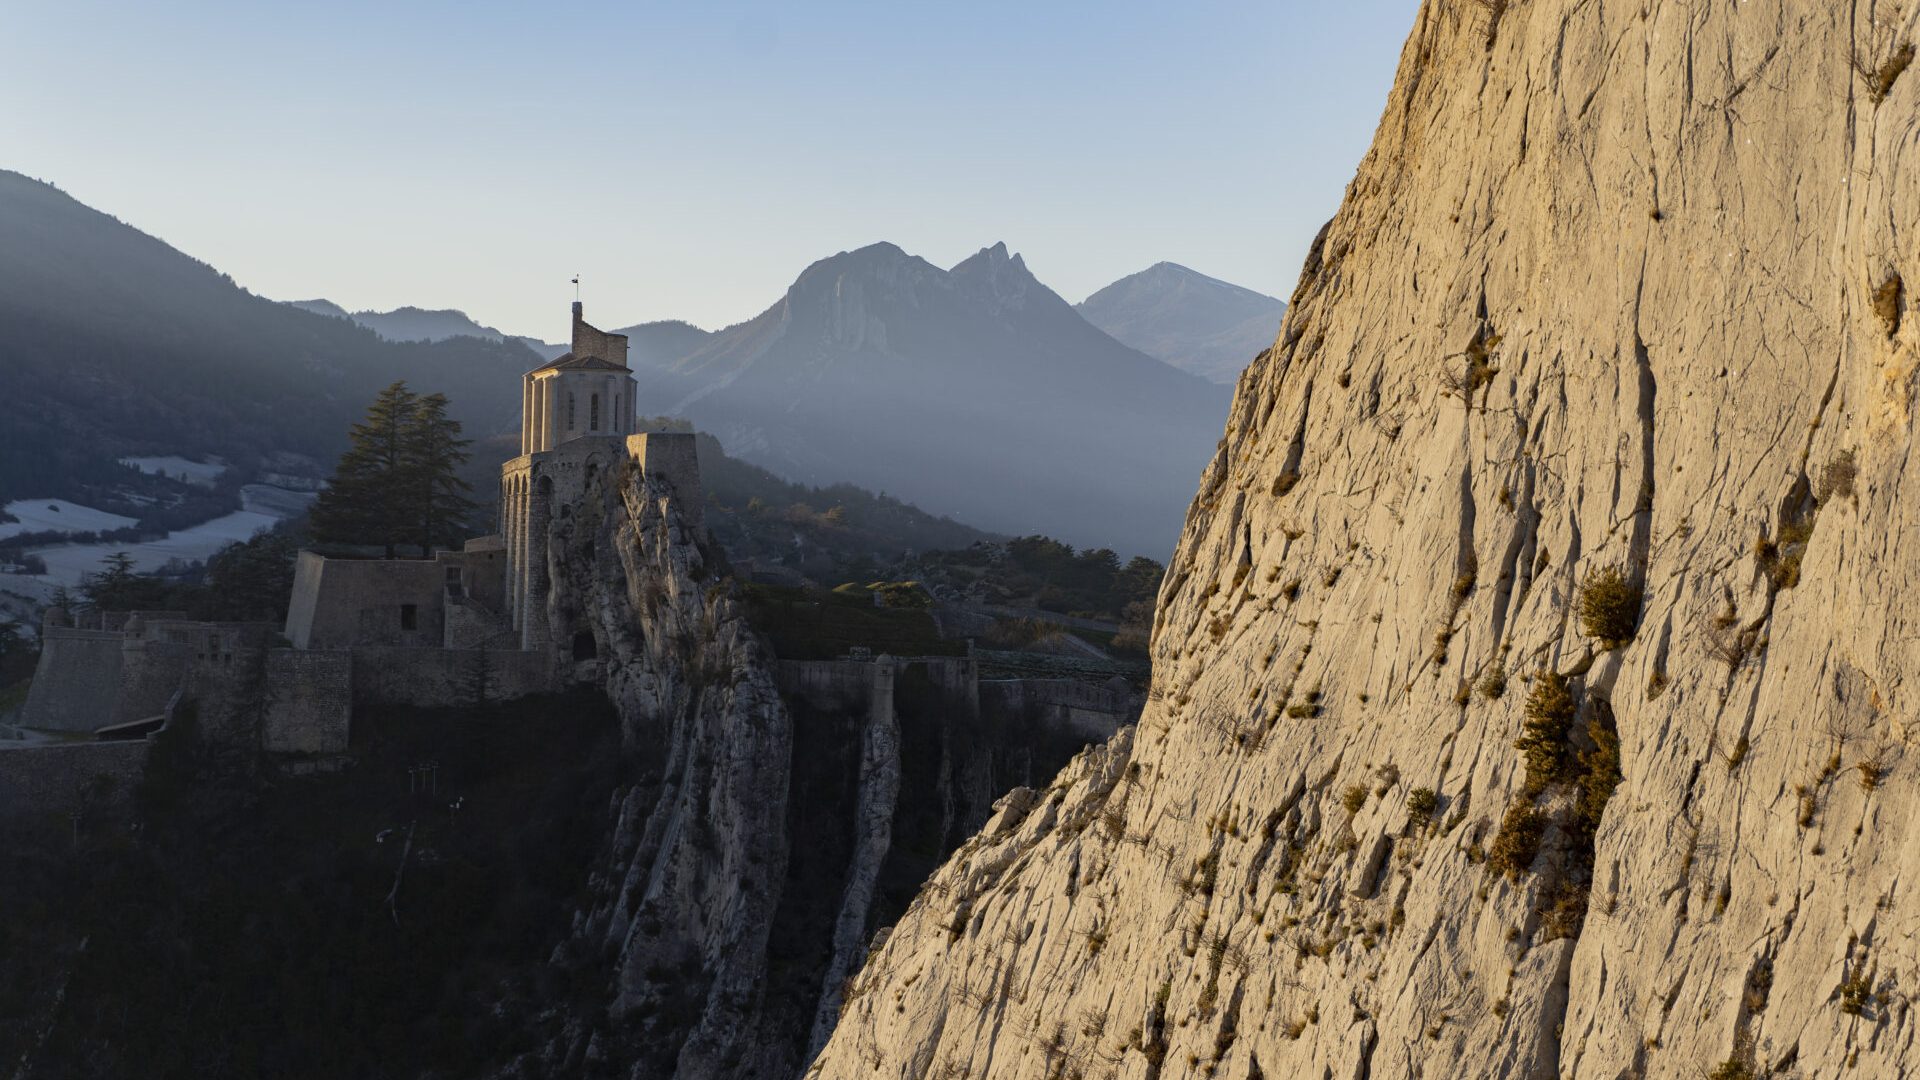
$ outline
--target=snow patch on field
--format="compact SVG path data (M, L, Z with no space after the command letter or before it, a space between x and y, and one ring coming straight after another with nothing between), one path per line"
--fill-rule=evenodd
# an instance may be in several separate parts
M59 499L27 499L10 502L4 507L5 513L19 520L0 524L0 539L27 533L53 531L70 533L107 531L136 525L135 519L109 513Z
M161 475L205 487L213 487L221 475L226 472L227 466L220 463L200 463L175 455L151 457L130 457L119 459L121 464L134 468L143 473Z
M39 556L47 565L45 580L70 586L78 585L84 576L101 570L103 560L114 553L124 551L133 559L136 571L160 570L176 558L184 562L203 561L233 543L245 541L270 528L282 517L278 515L242 510L168 535L162 539L140 543L114 543L41 547L30 549L30 554Z
M249 484L243 486L240 491L243 510L272 515L279 518L289 518L304 513L317 496L317 492L292 490L265 484Z

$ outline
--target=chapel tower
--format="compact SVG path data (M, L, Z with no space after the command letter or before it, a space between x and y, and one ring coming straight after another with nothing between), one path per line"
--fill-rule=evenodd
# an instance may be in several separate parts
M689 432L638 432L635 379L627 364L628 338L596 329L584 321L581 303L573 302L571 351L523 375L523 424L520 455L502 466L500 495L500 535L505 554L504 613L526 650L570 645L576 659L594 655L590 631L580 626L550 626L547 599L550 594L547 530L556 514L568 514L594 491L603 478L619 475L630 465L638 476L662 480L672 491L682 523L697 533L704 528L702 491L695 437Z
M571 351L523 376L522 455L545 452L575 438L591 436L622 436L633 433L635 424L634 378L627 364L628 337L604 332L584 322L582 304L576 300L572 306Z

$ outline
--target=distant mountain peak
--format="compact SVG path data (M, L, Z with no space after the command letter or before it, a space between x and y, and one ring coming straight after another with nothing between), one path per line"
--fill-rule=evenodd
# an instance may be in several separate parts
M1075 307L1088 320L1117 339L1177 367L1219 383L1232 383L1257 353L1273 343L1286 307L1281 300L1204 274L1165 259L1100 290Z
M685 416L746 457L804 483L848 481L1010 532L1045 532L1078 543L1162 555L1172 544L1193 479L1218 440L1227 397L1223 390L1116 341L1091 325L1032 273L1022 257L997 241L945 270L888 242L841 252L808 265L778 302L755 318L712 334L672 364L636 370L644 410ZM1153 444L1141 443L1137 431L1156 431Z

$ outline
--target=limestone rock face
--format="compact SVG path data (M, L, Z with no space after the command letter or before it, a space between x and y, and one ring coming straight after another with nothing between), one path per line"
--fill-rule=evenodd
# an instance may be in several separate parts
M637 778L615 809L614 839L595 876L592 904L576 923L574 947L609 957L614 987L607 1014L621 1019L618 1048L603 1045L610 1036L583 1017L571 1044L551 1050L546 1068L579 1069L582 1059L631 1062L631 1076L723 1077L764 1053L780 1060L772 1040L758 1040L769 940L789 858L786 826L792 727L763 655L703 550L686 529L663 482L637 478L611 492L596 490L552 525L550 626L581 627L593 637L607 695L621 715L627 744L655 747L661 774Z
M764 650L711 543L686 525L668 484L618 469L591 480L585 497L558 507L548 533L553 664L603 688L624 724L624 785L607 808L610 839L592 859L590 885L546 979L565 983L527 1023L525 1043L539 1047L504 1065L501 1077L612 1075L638 1080L795 1077L832 1030L849 977L865 959L871 934L896 919L927 875L987 819L997 794L1050 777L1084 742L1079 729L1047 722L1045 712L998 694L983 702L965 661L779 662Z
M1045 791L1018 793L936 876L861 972L812 1075L823 1077L1384 1077L1760 1075L1903 1075L1920 1067L1908 997L1920 986L1920 902L1909 882L1920 759L1908 750L1920 649L1902 598L1920 571L1920 483L1906 479L1920 332L1903 281L1918 281L1920 74L1907 72L1920 6L1783 0L1730 3L1427 0L1419 14L1372 150L1310 256L1275 346L1242 376L1221 449L1203 476L1161 599L1152 698L1138 730L1080 758Z

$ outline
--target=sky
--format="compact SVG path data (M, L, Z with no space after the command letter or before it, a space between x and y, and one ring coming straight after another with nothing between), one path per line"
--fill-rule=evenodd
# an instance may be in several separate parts
M454 307L510 333L563 338L576 273L591 320L605 327L675 317L716 329L764 311L811 261L885 239L943 266L1002 240L1069 301L1163 259L1285 298L1313 236L1334 210L1376 127L1418 0L1092 0L587 2L183 0L0 0L0 165L49 182L277 299L328 298L349 308Z

